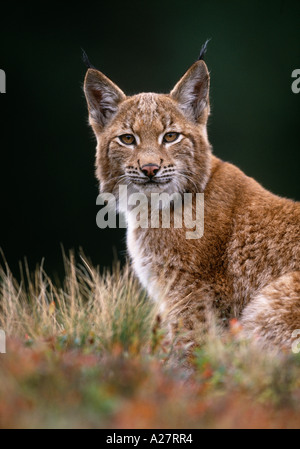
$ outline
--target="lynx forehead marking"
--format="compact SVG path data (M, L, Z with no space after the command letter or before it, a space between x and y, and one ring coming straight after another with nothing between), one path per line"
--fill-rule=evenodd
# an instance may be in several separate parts
M124 113L125 109L124 108L122 117L124 130L133 130L131 131L138 134L141 132L148 134L155 130L158 134L174 126L174 121L176 130L178 125L176 127L176 113L174 116L174 111L172 108L171 102L161 94L149 93L142 93L131 97L128 103L126 104L127 108L126 113Z
M137 107L138 107L138 114L145 124L151 125L154 120L158 118L158 105L156 97L156 95L152 93L144 93L140 95L140 96Z

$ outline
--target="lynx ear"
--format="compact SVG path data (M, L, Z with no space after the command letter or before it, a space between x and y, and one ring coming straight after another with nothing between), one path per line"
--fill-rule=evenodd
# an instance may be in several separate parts
M202 124L206 124L209 113L209 73L206 65L202 59L193 64L176 85L170 94L179 104L179 106L187 117Z
M89 112L90 124L94 127L100 129L104 127L118 110L119 103L126 98L125 94L111 81L102 73L95 69L89 69L87 72L84 83L84 90L88 106Z

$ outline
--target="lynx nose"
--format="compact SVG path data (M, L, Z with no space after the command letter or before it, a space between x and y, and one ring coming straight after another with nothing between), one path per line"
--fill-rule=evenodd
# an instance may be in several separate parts
M150 178L152 178L158 171L160 167L156 164L149 163L151 164L142 165L141 169L144 174Z

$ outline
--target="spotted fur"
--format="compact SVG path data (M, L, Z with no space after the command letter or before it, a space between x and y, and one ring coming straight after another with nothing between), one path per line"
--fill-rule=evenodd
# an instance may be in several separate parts
M89 120L97 139L96 174L102 191L117 193L119 184L126 184L130 192L142 192L148 195L152 192L178 192L205 193L205 227L203 237L197 240L186 240L185 229L137 228L128 216L127 246L134 270L151 297L156 300L163 298L175 317L193 332L201 326L205 327L210 321L212 315L216 316L226 325L229 319L235 317L240 319L246 335L255 336L260 343L279 347L292 345L292 331L300 328L300 203L274 195L266 190L253 179L248 177L236 167L212 155L206 128L209 111L209 73L204 62L200 59L192 66L169 94L144 93L127 97L119 88L100 72L94 69L88 69L84 87L89 110ZM140 169L146 164L156 164L160 168L152 183ZM163 137L168 131L178 133L178 139L170 143L164 142ZM123 144L119 137L125 134L133 135L136 142L132 145Z

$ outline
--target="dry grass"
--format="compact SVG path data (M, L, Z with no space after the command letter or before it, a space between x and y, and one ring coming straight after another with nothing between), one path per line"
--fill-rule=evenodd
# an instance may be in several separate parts
M60 427L115 428L276 428L299 427L300 371L300 359L299 354L262 352L253 343L241 340L238 322L232 321L229 333L222 337L216 331L189 356L189 369L187 369L186 348L177 341L168 340L167 333L157 315L157 307L149 301L130 272L128 266L121 270L117 264L112 272L101 274L83 258L77 264L73 254L65 258L65 279L63 284L53 283L40 266L32 276L24 263L20 283L15 279L6 264L0 271L0 329L5 330L7 338L7 354L0 354L0 428Z
M98 349L111 350L114 345L120 343L124 349L129 350L132 346L136 346L140 349L147 343L150 331L155 319L155 308L147 301L145 293L141 291L136 280L131 275L128 266L122 271L117 263L112 273L107 272L100 276L98 269L91 268L85 258L81 256L81 264L76 264L72 252L68 259L64 254L65 276L64 284L60 286L55 285L40 266L32 276L26 263L21 268L21 282L17 282L14 278L7 265L4 270L0 268L0 295L1 301L0 328L4 329L9 337L22 338L26 335L34 340L65 336L74 343L83 344L88 337L97 340Z

